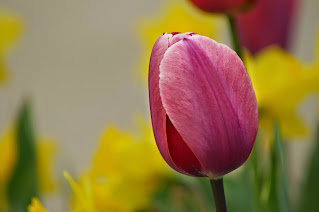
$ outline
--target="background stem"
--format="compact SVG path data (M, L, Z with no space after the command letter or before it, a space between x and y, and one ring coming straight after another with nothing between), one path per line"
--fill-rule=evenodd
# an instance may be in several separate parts
M226 200L225 198L223 182L223 178L215 180L214 179L210 179L211 187L213 192L214 200L215 204L216 212L227 212Z
M243 59L242 56L242 50L239 39L237 31L237 28L234 16L230 15L228 15L228 20L231 32L231 37L233 45L233 47L237 54L241 59Z

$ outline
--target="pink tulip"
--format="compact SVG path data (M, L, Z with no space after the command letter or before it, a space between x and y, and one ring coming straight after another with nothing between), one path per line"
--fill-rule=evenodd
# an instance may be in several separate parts
M255 94L249 77L241 60L232 49L209 38L192 33L174 33L168 34L164 33L156 42L152 51L149 69L149 93L151 117L155 139L160 152L167 163L175 170L185 175L217 178L238 168L247 160L254 144L258 126L258 114Z
M276 44L280 46L285 49L288 47L289 37L293 17L295 12L296 4L296 0L259 0L254 9L248 11L247 13L241 14L237 17L237 24L239 32L239 36L242 44L247 48L254 54L260 50L270 45Z
M206 12L217 13L234 13L240 11L245 10L253 5L257 0L190 0L195 6L202 10Z

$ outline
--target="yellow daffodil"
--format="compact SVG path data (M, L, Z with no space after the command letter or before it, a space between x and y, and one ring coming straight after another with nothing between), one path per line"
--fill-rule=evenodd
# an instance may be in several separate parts
M22 26L20 18L19 18L15 15L7 11L1 10L0 11L0 83L6 80L7 76L5 60L5 55L12 46L19 36L21 32Z
M17 148L15 140L15 130L12 128L5 132L0 141L0 209L5 208L6 206L6 199L5 197L6 187L15 165L17 158ZM36 143L37 165L38 177L39 183L39 187L40 191L47 192L54 190L54 182L52 170L52 165L55 152L55 147L52 141L48 139L41 139Z
M268 139L272 137L272 131L274 122L278 120L282 135L287 138L297 136L302 136L306 135L307 127L300 116L298 115L297 110L303 100L310 94L317 91L315 90L319 88L318 82L319 78L319 74L312 71L307 71L304 65L290 54L279 48L275 47L270 47L259 53L256 57L252 57L247 54L246 57L246 66L252 81L253 87L256 94L259 110L259 116L260 132Z
M33 198L31 203L28 207L28 212L49 212L41 205L40 201L36 198Z
M114 127L108 128L102 136L98 150L94 156L91 168L79 178L78 182L74 181L69 174L66 173L65 176L69 182L73 191L73 200L72 211L82 212L93 212L112 211L116 212L127 211L136 211L140 209L148 209L152 196L156 190L158 185L163 177L170 176L169 172L165 163L160 156L155 144L150 125L143 124L138 135L128 132L120 131Z
M143 19L139 21L139 25L137 34L139 39L141 40L142 48L143 53L141 63L139 69L143 79L147 79L148 67L151 51L154 44L158 37L165 32L192 32L207 36L218 40L218 32L220 17L209 14L205 14L201 13L195 8L187 2L183 0L179 1L174 0L176 1L171 1L162 8L161 9L158 14L147 18L143 17Z

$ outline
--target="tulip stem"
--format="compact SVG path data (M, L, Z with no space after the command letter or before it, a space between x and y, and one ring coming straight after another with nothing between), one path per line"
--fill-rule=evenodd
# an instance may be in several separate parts
M213 192L214 200L215 204L216 212L227 212L227 209L225 196L223 182L223 178L221 178L216 180L214 179L210 179L211 187Z
M242 59L242 48L240 44L239 38L237 30L237 26L236 24L235 17L232 15L228 15L228 20L231 32L231 36L234 50L235 50L238 56Z

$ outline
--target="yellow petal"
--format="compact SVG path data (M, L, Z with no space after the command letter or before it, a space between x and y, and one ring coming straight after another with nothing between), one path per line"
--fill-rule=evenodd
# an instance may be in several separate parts
M102 134L100 143L97 151L93 158L92 164L88 171L81 175L77 182L68 180L74 192L73 197L73 210L84 207L84 204L97 211L135 211L141 209L148 209L152 196L163 178L171 176L168 168L158 151L152 134L150 122L144 122L140 120L139 123L138 133L126 131L121 131L114 127L110 127ZM82 203L85 199L86 203ZM138 195L135 194L138 190Z
M318 82L319 78L319 72L316 72L307 70L306 65L303 64L286 51L274 46L268 48L261 52L255 57L249 56L251 55L246 56L248 72L250 75L257 99L259 110L260 126L263 130L272 134L273 124L277 120L279 123L284 137L305 136L307 131L307 127L297 113L298 108L302 101L304 101L308 95L319 91L319 86Z
M56 151L56 147L54 141L50 139L44 139L42 138L38 143L37 141L36 151L38 160L37 161L37 167L38 175L40 190L48 192L49 191L53 191L56 187L56 183L54 177L53 168Z
M49 212L41 205L40 201L36 198L33 198L31 203L28 207L28 212Z
M6 81L8 77L7 68L4 62L4 59L2 54L0 52L0 83L1 83Z
M14 43L17 39L21 33L22 29L22 22L20 18L16 15L7 11L0 11L0 53L1 55L9 49Z

